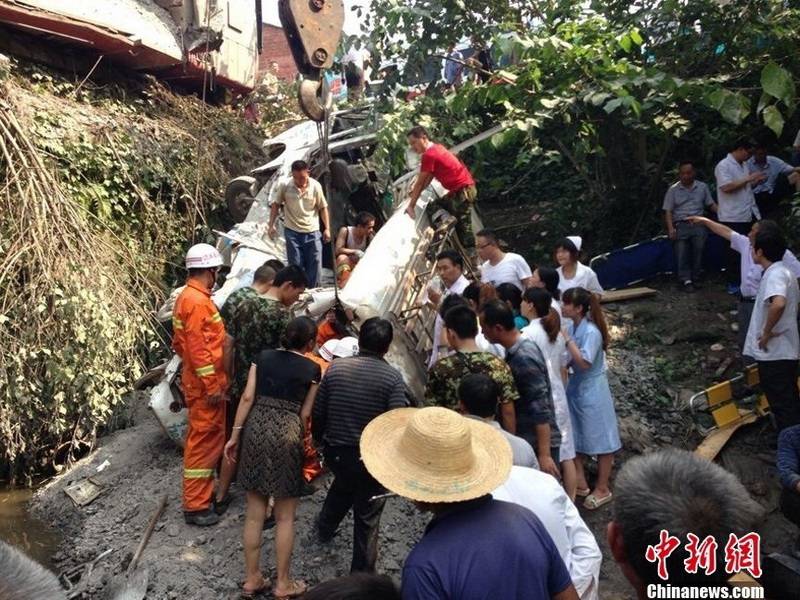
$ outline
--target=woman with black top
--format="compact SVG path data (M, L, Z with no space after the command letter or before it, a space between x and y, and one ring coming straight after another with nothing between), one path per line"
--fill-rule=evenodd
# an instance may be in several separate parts
M294 521L297 504L305 486L302 474L304 429L310 415L321 375L320 366L302 355L314 348L317 330L315 323L307 317L299 317L289 323L282 340L283 349L262 351L250 368L247 384L236 414L232 435L225 447L225 456L235 461L240 442L238 481L248 494L243 537L246 577L242 590L242 597L249 598L266 591L271 586L260 571L260 551L263 527L270 495L274 498L273 514L276 521L275 546L277 579L273 592L276 598L293 598L301 595L308 589L305 583L290 579L290 564L294 538Z

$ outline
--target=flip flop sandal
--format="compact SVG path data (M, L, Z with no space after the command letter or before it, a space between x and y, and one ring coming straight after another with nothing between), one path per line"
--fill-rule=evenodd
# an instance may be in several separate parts
M291 582L292 591L288 593L281 595L275 592L273 592L275 600L289 600L293 598L297 598L305 594L309 590L308 585L304 582L295 580Z
M579 497L585 497L589 496L591 492L591 488L577 488L576 491L576 496Z
M613 494L609 494L609 495L599 499L593 494L589 494L583 504L584 507L589 510L595 510L609 503L613 500Z
M263 585L258 588L254 590L247 590L242 586L240 594L240 599L252 599L267 593L271 588L271 582L265 579Z

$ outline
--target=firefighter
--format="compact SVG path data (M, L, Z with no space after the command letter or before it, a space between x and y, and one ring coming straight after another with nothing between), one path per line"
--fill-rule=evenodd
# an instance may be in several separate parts
M182 384L188 415L188 429L184 451L183 498L185 522L200 526L215 525L220 518L213 510L214 471L220 459L225 442L225 415L228 380L224 367L223 350L226 334L222 319L210 296L222 259L218 251L208 244L196 244L188 250L186 257L188 276L186 287L176 300L173 315L173 348L183 361Z

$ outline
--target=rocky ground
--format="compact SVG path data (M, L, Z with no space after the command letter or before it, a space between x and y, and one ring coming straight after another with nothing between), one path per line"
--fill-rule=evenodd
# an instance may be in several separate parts
M85 582L85 598L107 598L114 578L124 570L160 497L166 493L169 504L140 563L151 572L148 599L186 599L235 598L242 575L241 531L243 520L243 496L239 493L219 526L203 530L184 525L180 505L181 456L166 438L138 396L133 426L103 439L99 449L41 491L34 502L34 513L59 528L64 540L53 561L60 571L83 572L75 568L110 550L94 567ZM606 306L612 324L613 344L609 354L610 380L617 404L624 445L617 466L634 454L661 447L694 448L701 439L695 424L702 420L686 411L686 400L695 392L736 373L734 301L722 292L721 282L710 283L692 295L677 291L668 280L652 283L660 290L656 297ZM766 552L781 548L790 538L792 529L777 510L778 487L774 464L775 432L765 420L739 431L717 460L738 475L768 513L762 531ZM347 572L350 560L351 521L344 523L340 535L329 544L320 546L313 537L311 525L324 497L327 481L322 481L320 491L300 502L294 558L294 574L312 584ZM389 500L382 523L380 570L398 579L405 556L423 531L427 519L401 498ZM605 544L605 528L612 512L609 505L592 514L581 509L600 543L605 558L601 574L601 597L615 600L632 597ZM76 508L62 491L67 485L90 476L103 487L104 493L86 508ZM266 531L263 559L268 571L273 569L271 545L274 532ZM98 474L97 467L108 461L109 465Z

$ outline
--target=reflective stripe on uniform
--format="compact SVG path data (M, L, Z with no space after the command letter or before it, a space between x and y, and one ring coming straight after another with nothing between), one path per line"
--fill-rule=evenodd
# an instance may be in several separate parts
M184 469L184 479L197 479L212 478L214 473L213 469Z
M214 365L205 365L207 366L200 367L195 369L197 376L203 377L215 374L215 370Z
M212 323L222 322L222 318L219 312L218 311L211 316L210 321Z
M172 320L173 328L176 329L184 329L184 327L183 322L178 318L173 316Z

